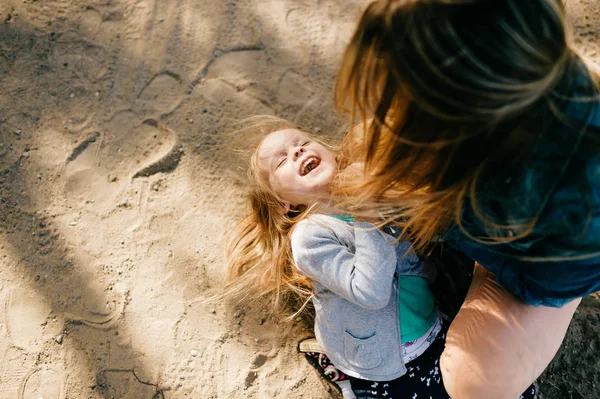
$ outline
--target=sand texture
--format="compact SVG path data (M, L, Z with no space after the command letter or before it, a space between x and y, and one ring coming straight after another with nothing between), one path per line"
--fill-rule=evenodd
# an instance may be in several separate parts
M333 111L333 85L341 53L351 34L364 0L0 0L0 317L0 399L305 398L331 398L328 387L296 351L297 339L311 334L301 322L283 323L253 306L205 305L199 299L224 283L223 237L241 211L240 170L228 143L236 142L233 124L247 116L269 113L297 121L304 129L340 138L344 120ZM540 399L600 397L600 300L585 298L562 350L540 382ZM568 1L577 45L591 58L600 61L600 3L596 0Z

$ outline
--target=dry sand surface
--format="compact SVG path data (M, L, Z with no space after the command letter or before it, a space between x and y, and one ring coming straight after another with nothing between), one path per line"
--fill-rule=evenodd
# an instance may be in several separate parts
M295 120L308 130L338 138L344 126L332 107L332 87L340 56L365 1L331 0L0 0L0 237L0 399L127 398L328 398L328 388L295 350L298 338L308 334L304 324L279 322L251 307L235 308L220 303L209 307L198 301L205 293L223 283L222 237L240 213L240 173L226 144L233 142L232 123L250 115L269 113ZM581 305L562 351L540 382L541 398L597 398L600 390L600 302L590 296ZM591 57L599 61L600 6L597 0L568 1L578 46Z

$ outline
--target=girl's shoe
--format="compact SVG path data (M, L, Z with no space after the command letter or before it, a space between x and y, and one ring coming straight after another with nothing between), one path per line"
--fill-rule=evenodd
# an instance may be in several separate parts
M336 368L324 352L322 348L315 338L309 338L301 341L298 346L298 351L304 354L307 360L319 373L319 374L333 386L342 394L344 399L357 399L351 388L349 377Z

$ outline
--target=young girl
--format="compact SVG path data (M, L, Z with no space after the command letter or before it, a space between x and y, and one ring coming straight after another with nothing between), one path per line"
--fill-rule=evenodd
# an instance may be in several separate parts
M398 241L398 233L391 229L382 232L369 223L358 221L337 211L330 198L330 189L339 172L338 161L329 149L314 138L282 121L270 118L269 130L252 154L249 172L251 182L249 214L231 234L228 241L229 292L272 294L275 306L279 304L284 293L289 290L302 294L311 294L315 310L315 335L329 361L350 378L352 389L358 398L448 398L440 375L439 356L444 347L445 330L428 284L426 269L407 241Z
M468 297L449 330L446 348L441 360L445 384L452 397L501 399L515 396L541 374L558 349L581 297L600 290L600 111L598 69L578 53L570 43L563 0L382 0L369 3L343 57L336 93L338 106L372 123L364 128L362 157L366 163L364 183L345 189L353 195L354 206L395 206L390 217L401 221L415 247L422 248L440 237L478 263Z
M438 360L443 347L445 330L429 288L425 269L407 241L399 242L392 229L385 233L366 222L354 221L351 216L340 214L330 200L330 187L338 175L338 162L332 152L317 140L281 121L278 128L271 117L272 131L264 136L252 155L249 172L251 182L249 214L228 238L229 291L271 294L277 307L286 291L312 295L315 311L315 335L329 361L350 379L354 394L359 398L448 398L441 377Z

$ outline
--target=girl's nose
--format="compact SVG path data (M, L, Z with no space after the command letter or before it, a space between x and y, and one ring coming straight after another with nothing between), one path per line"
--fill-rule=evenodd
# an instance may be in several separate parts
M305 152L305 148L303 147L297 147L295 150L294 155L294 159L297 159L301 154Z

